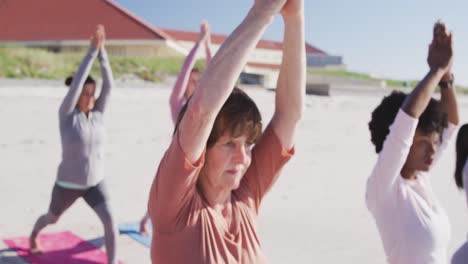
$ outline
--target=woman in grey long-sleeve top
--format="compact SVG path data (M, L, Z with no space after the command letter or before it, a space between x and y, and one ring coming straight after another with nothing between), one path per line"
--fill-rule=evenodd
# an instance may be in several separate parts
M30 237L31 253L37 253L41 251L37 238L38 233L48 225L56 222L63 212L73 204L78 198L82 197L98 215L104 226L105 236L105 245L109 263L116 263L116 238L117 230L112 215L102 169L103 143L105 137L103 117L113 83L113 78L107 55L104 46L105 35L103 26L99 24L91 41L90 48L73 78L69 77L65 83L71 86L59 109L59 123L62 146L62 160L58 168L57 179L52 192L52 197L48 212L37 219ZM95 81L88 75L95 57L99 59L103 81L101 92L99 98L95 100Z

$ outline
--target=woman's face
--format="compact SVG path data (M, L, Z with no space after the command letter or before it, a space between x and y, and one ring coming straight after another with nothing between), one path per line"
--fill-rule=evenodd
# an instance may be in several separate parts
M237 189L239 186L240 182L251 163L251 151L252 145L247 142L247 136L232 137L229 133L224 133L213 146L206 150L205 162L200 174L200 180L205 181L204 185L210 188L214 188L219 191L231 191Z
M412 145L405 164L405 168L417 171L429 171L434 160L437 149L440 143L440 137L439 133L435 132L428 134L423 134L418 128L414 136Z
M95 104L95 95L94 97L95 89L95 84L91 83L89 83L84 85L83 89L78 102L78 107L81 112L87 113L93 109Z

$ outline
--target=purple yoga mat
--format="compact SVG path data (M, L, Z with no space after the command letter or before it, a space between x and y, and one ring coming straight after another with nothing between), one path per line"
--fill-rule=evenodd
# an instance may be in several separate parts
M107 263L107 258L106 253L96 247L92 244L81 239L81 238L69 231L68 231L54 233L42 234L39 235L39 243L42 250L42 254L30 254L29 250L30 246L28 237L21 237L6 239L4 239L4 242L21 257L26 261L32 264L61 264L65 263L70 264L90 264Z

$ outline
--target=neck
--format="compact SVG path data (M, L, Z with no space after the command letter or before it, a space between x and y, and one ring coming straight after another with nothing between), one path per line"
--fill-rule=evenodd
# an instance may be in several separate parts
M230 189L224 189L214 186L208 182L201 179L203 178L201 176L198 185L200 190L207 203L213 208L218 208L223 209L225 205L229 203L231 199L231 194L232 190Z
M417 173L418 171L414 169L409 168L405 166L403 166L400 173L403 178L409 180L416 180L417 178Z
M78 108L79 110L80 111L84 113L88 118L90 111L91 110L83 110Z

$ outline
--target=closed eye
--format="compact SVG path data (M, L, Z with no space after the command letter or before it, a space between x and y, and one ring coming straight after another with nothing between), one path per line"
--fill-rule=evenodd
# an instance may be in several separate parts
M229 141L225 143L226 146L231 147L235 147L235 143L233 141Z

